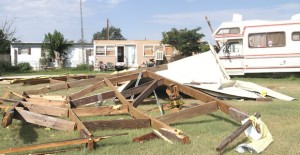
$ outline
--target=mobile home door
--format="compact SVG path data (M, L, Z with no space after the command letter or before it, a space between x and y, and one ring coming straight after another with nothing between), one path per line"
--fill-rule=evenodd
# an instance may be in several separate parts
M243 75L244 73L244 58L242 44L242 40L235 40L233 41L229 41L223 46L218 54L224 67L225 67L226 72L230 75Z

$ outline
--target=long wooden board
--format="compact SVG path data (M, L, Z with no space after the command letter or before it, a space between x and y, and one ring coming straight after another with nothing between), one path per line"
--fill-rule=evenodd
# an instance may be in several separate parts
M111 106L106 106L94 107L78 108L72 109L76 115L80 117L93 116L115 115L118 114L128 114L128 106L126 105L122 105L119 109L115 109Z
M21 104L29 110L29 111L37 113L51 116L66 117L68 116L68 110L67 108L63 108L54 106L50 106L34 104L27 102L29 103L25 102L21 102Z
M183 120L184 120L198 116L210 113L218 110L218 108L216 102L211 102L211 103L200 105L186 109L177 111L178 112L174 112L157 117L157 119L165 123L170 124Z
M91 121L83 122L84 125L90 130L95 131L93 130L104 129L132 129L145 128L150 127L150 120L148 119L123 119L119 120L107 120Z
M61 141L45 143L41 144L37 144L26 146L12 148L0 150L0 154L14 153L17 152L33 150L49 148L59 147L71 145L75 145L89 143L90 141L95 142L97 142L103 139L107 139L107 138L115 136L119 136L127 134L128 133L124 133L122 134L117 134L105 136L99 136L90 138L86 138L74 139Z
M66 130L73 131L75 128L75 122L73 122L65 120L52 117L39 114L27 111L22 109L23 108L16 107L15 109L22 119L29 123L35 124L38 125L55 129L60 130Z

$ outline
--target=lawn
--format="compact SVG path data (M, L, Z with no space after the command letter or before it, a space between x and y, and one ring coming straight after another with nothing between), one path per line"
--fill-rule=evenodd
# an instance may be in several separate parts
M115 133L128 133L128 135L118 137L114 137L101 141L96 144L96 149L92 152L82 149L74 151L62 152L61 154L141 154L145 155L149 154L216 154L215 148L219 145L219 143L239 127L240 124L221 112L214 112L212 114L201 116L174 124L172 126L183 131L184 134L190 137L191 143L185 145L178 143L170 144L160 139L156 139L139 144L132 141L132 138L151 132L151 128L128 130L98 130L92 133L97 136ZM273 136L274 141L262 154L300 154L299 142L300 132L300 121L299 116L300 112L300 101L287 102L274 99L272 102L263 102L236 100L226 100L225 102L237 108L250 114L257 112L261 113L263 121L267 124L270 131ZM24 123L14 120L12 125L7 128L0 128L0 139L1 137L0 149L60 140L76 138L79 136L77 131L69 132L53 130L49 130L45 128L34 125ZM254 82L295 98L300 98L300 78L281 78L277 79L267 78L234 78L241 80ZM0 85L0 97L6 90L12 90L20 94L22 90L38 88L48 84L29 86L24 86L21 84L13 84L11 85ZM240 142L250 142L242 135L230 144L226 149L224 154L238 154L233 150ZM120 115L118 116L107 116L89 117L81 118L84 120L107 119L124 119L130 117L126 115ZM52 95L62 95L71 94L85 87L73 88L67 90L50 93ZM155 107L155 104L139 106L139 109L146 111L148 109ZM152 116L159 116L159 110L148 113ZM106 88L96 92L107 90ZM76 147L71 145L69 148ZM2 109L1 114L4 114Z

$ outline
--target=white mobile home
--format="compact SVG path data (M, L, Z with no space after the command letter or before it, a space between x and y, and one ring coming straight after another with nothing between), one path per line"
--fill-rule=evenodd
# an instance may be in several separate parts
M241 15L234 15L232 22L225 22L220 25L218 29L214 32L213 37L222 45L218 54L228 74L233 75L242 75L246 73L256 73L279 72L300 72L300 14L292 16L291 20L274 21L256 20L249 20L243 21Z
M40 70L41 68L40 59L44 57L45 57L45 53L42 49L41 47L42 43L12 43L11 46L11 62L13 66L17 65L18 63L27 62L32 66L34 70ZM82 45L79 43L75 43L70 47L68 49L67 53L67 58L65 63L65 67L75 67L80 64L87 63L93 65L94 63L94 55L93 44L84 44L84 52L82 52ZM53 67L57 67L57 62L54 61L56 60L51 59L49 64L48 65Z

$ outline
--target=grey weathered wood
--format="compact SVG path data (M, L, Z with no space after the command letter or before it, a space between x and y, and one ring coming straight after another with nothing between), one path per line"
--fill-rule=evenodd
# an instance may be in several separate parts
M228 113L230 117L238 121L244 120L245 119L249 117L249 115L235 108L231 107L229 109L229 113Z

